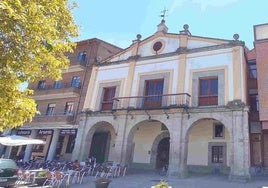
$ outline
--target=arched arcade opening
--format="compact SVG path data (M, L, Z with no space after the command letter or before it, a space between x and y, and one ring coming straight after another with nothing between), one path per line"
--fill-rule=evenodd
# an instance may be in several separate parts
M133 126L128 136L128 145L127 150L128 156L127 161L129 165L133 168L152 169L162 168L164 166L169 164L169 155L170 141L169 131L166 125L158 120L146 120L141 122L140 122Z
M114 153L114 148L116 135L113 127L110 123L106 122L98 122L90 129L87 135L85 143L85 152L87 153L87 157L92 157L96 158L97 163L102 163L109 160L113 159Z
M193 172L218 173L223 173L228 174L230 165L230 136L227 127L221 122L212 118L204 118L195 122L191 127L188 133L188 145L187 162L188 170Z

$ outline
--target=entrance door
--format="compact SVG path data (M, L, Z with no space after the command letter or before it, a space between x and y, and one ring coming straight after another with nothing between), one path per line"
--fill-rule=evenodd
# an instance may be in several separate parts
M170 139L171 138L168 137L164 138L159 142L157 150L156 165L156 169L158 169L164 167L164 166L169 164L169 155L170 143Z
M56 152L55 159L58 160L59 160L62 150L63 147L64 137L63 135L60 135L56 146Z
M108 138L108 132L98 132L100 133L96 133L93 135L92 142L90 150L89 157L95 157L97 162L99 163L103 163L105 161L106 149Z
M249 136L251 136L251 164L254 166L260 165L260 162L262 162L261 153L261 134L259 133L253 133Z

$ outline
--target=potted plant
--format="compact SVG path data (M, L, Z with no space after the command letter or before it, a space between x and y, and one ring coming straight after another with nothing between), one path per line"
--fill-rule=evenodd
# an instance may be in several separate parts
M36 180L34 180L35 182L38 186L42 186L46 180L47 176L46 178L47 171L42 171L38 172L34 179Z
M157 185L150 187L153 188L171 188L173 187L169 186L167 182L163 180L161 180Z
M98 178L95 182L95 188L107 188L109 184L111 181L110 179L106 178Z

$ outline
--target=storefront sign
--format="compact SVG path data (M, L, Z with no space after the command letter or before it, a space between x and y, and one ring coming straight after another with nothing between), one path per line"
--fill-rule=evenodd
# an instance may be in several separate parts
M40 129L39 131L38 129L38 134L41 135L52 135L53 134L53 130L47 129Z
M60 132L61 135L75 135L77 131L76 129L61 129Z
M31 134L31 130L17 130L17 135L30 135Z

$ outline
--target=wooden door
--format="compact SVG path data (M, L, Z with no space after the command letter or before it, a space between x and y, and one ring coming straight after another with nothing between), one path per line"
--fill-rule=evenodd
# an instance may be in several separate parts
M259 165L262 160L261 155L261 134L259 133L252 133L251 136L251 141L250 139L251 145L251 162L252 166L254 166Z
M264 167L268 167L268 133L264 133L263 136L263 163Z

